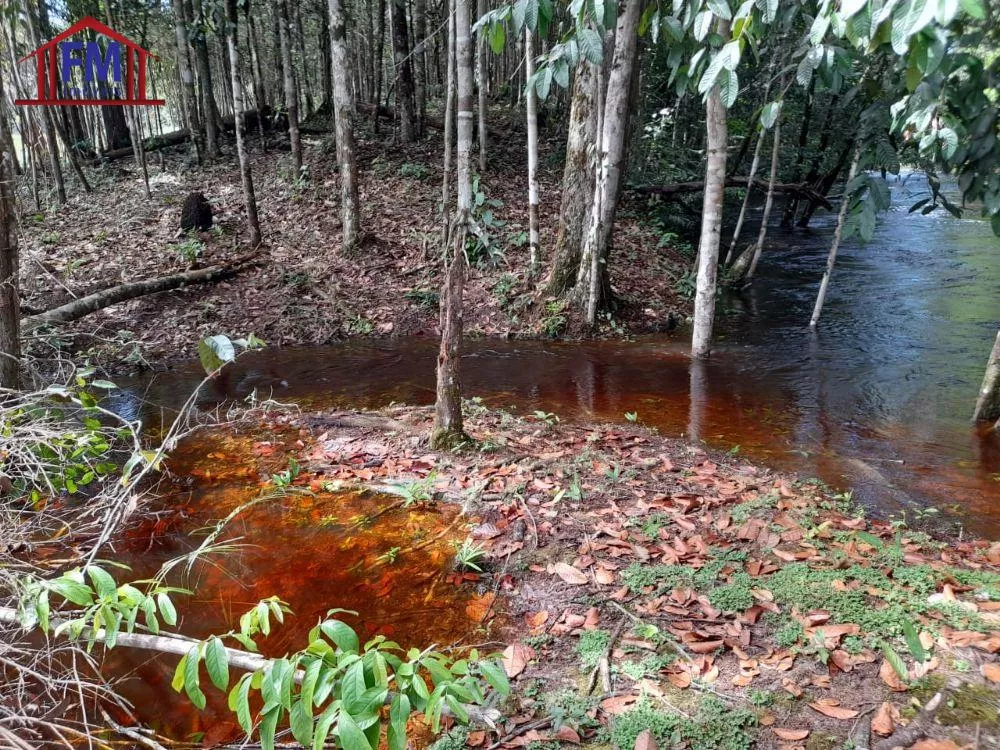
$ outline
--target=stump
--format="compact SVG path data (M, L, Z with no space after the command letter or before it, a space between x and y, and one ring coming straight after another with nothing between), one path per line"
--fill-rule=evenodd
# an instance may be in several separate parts
M211 205L203 194L199 192L192 192L185 198L180 217L180 226L182 233L195 230L204 231L211 229L213 222L213 215Z

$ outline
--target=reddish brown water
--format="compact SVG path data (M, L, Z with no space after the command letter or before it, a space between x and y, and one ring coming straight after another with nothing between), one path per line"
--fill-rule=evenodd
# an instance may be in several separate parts
M870 243L844 242L818 334L806 326L825 261L831 217L819 217L813 230L773 231L754 284L747 292L722 298L718 319L716 348L709 364L693 365L687 356L688 335L600 343L470 342L463 363L466 395L526 411L541 409L566 417L622 420L629 411L667 435L699 438L724 449L734 448L776 467L824 479L838 488L851 488L868 507L885 514L928 507L955 508L959 521L976 533L1000 537L1000 436L975 429L968 421L1000 316L1000 243L983 221L907 213L907 207L924 195L924 185L914 177L892 184L894 208L880 217L876 236ZM270 350L245 358L204 396L207 403L257 392L312 406L378 407L393 401L423 404L433 401L435 343L413 339L302 349ZM117 396L120 411L156 418L158 405L177 405L200 380L198 367L191 366L136 384Z
M305 647L307 633L331 607L358 611L358 617L344 616L365 640L380 633L406 647L473 642L490 598L478 596L473 585L458 587L444 579L452 567L455 540L465 537L468 519L459 518L454 507L389 510L371 521L367 519L399 499L357 492L319 493L314 495L292 494L263 502L237 516L222 538L235 547L196 563L190 576L171 575L169 581L198 591L194 597L176 596L180 618L177 631L199 638L238 627L238 617L264 598L279 594L295 612L266 639L258 639L264 654L276 657ZM162 563L195 548L204 537L203 531L237 507L259 496L262 488L250 437L211 432L185 442L171 458L170 471L180 478L150 510L154 512L117 545L115 559L132 566L135 579L154 574ZM207 684L208 708L199 713L169 687L177 657L152 658L149 653L116 649L108 655L106 674L125 678L121 691L136 707L138 719L175 739L187 739L209 730L216 741L233 738L239 732L220 692Z

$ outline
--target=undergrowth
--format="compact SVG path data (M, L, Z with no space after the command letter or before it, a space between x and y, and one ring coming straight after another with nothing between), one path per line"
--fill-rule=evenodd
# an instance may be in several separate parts
M621 715L615 720L611 733L612 744L619 748L633 748L638 735L647 728L651 731L658 747L675 747L685 742L693 750L748 750L753 746L757 721L754 714L744 709L732 710L712 695L702 700L694 717L687 718L673 711L665 711L657 708L647 699L642 700L631 710Z

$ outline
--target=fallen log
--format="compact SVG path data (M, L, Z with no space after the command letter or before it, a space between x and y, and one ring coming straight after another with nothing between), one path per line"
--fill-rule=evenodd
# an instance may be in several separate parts
M251 264L256 256L252 256L226 266L219 266L189 271L157 278L127 283L87 295L52 309L23 319L22 324L22 332L28 332L43 325L70 322L107 307L146 295L172 290L193 284L209 283L230 277Z
M631 188L635 192L645 195L654 195L664 198L670 198L682 194L703 191L705 182L700 180L659 186L639 186ZM815 202L832 211L833 207L824 195L815 190L812 185L805 183L776 183L773 187L774 192L793 195ZM760 179L736 176L727 178L725 184L726 188L745 188L749 185L766 190L769 182Z

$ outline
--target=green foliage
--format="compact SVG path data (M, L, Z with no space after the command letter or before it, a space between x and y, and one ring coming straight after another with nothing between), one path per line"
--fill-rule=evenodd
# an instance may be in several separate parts
M40 242L45 245L57 245L60 241L62 235L58 232L48 232L40 235Z
M697 272L694 270L688 270L678 278L674 285L674 289L680 297L690 300L694 298L697 290Z
M388 493L402 498L404 507L408 508L416 504L430 503L434 501L434 486L437 481L437 472L430 472L425 478L406 483L396 483L388 485L383 489Z
M480 544L474 541L470 538L465 538L457 547L455 562L456 567L460 570L473 570L478 572L482 571L482 564L486 557L486 549Z
M583 631L576 646L576 650L581 659L584 668L591 669L595 667L600 659L606 652L610 639L611 634L607 631L599 629Z
M359 314L347 321L346 329L349 335L367 336L374 332L374 324L371 320Z
M789 618L786 622L774 635L775 644L780 648L791 648L800 642L803 638L805 634L805 630L801 623L796 620Z
M440 296L438 291L430 289L421 289L415 288L409 290L404 293L404 297L421 307L428 309L435 309L439 306Z
M194 263L203 255L205 248L204 243L194 235L188 237L183 241L174 246L179 256L189 265Z
M721 611L742 613L751 607L754 601L751 591L752 582L749 574L740 572L732 574L728 584L714 588L708 594L712 606Z
M670 748L685 743L693 750L748 750L754 745L756 721L754 714L744 709L731 709L715 696L707 696L701 700L698 710L693 717L687 718L678 713L661 711L646 699L641 700L633 709L617 717L614 722L611 734L612 745L621 748L633 748L638 734L647 728L651 731L658 747Z
M553 300L545 303L545 314L541 321L541 329L544 335L550 338L556 338L562 334L567 326L568 320L566 313L566 304L564 300Z
M415 163L405 162L400 167L398 171L399 176L422 180L429 176L430 170L424 165L420 163Z
M271 483L277 488L281 489L289 487L300 474L300 467L297 461L293 458L289 458L288 465L288 469L274 474L270 478Z
M463 726L456 726L440 737L430 745L428 750L466 750L469 733L468 728Z

